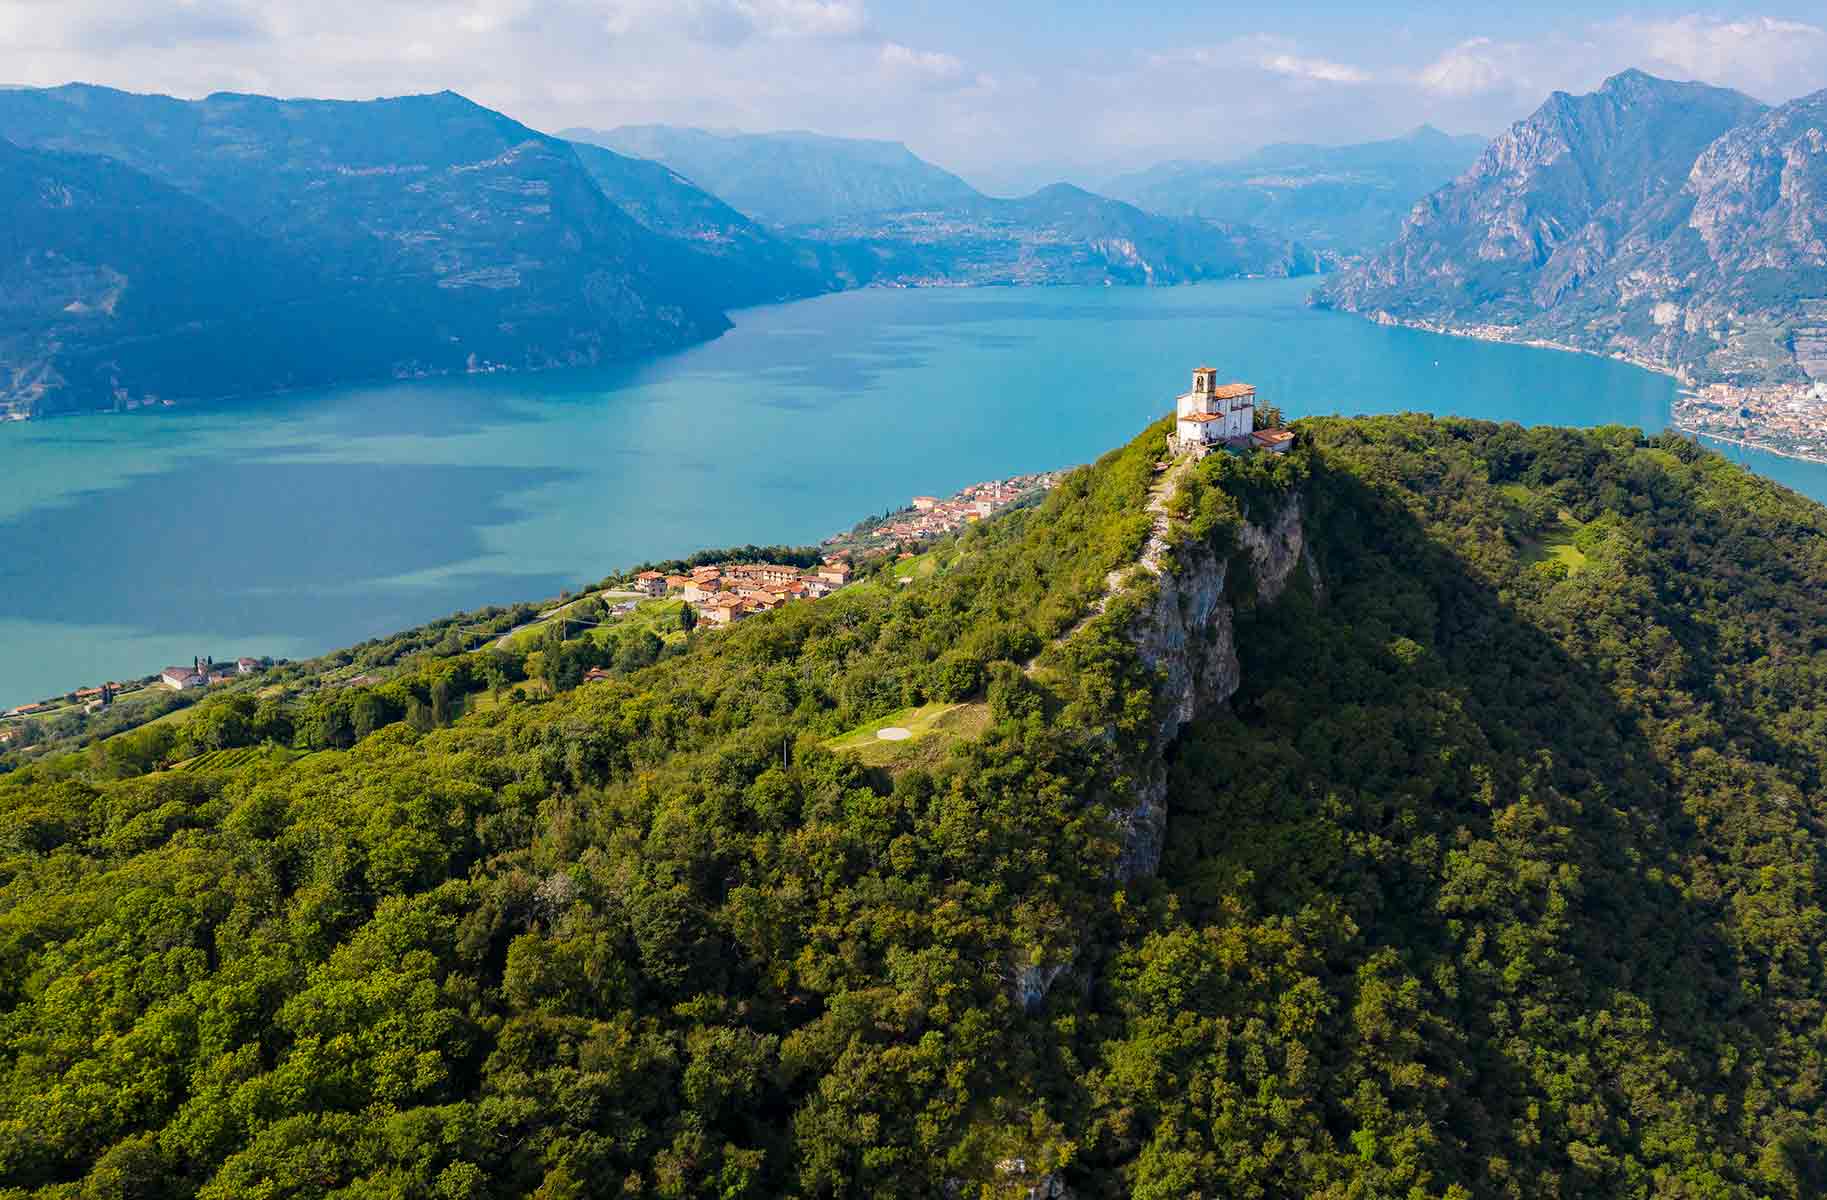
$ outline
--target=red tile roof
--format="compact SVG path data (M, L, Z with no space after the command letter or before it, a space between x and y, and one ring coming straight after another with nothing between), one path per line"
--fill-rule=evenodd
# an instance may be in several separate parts
M1255 395L1255 388L1251 385L1240 383L1231 383L1214 388L1211 394L1218 399L1232 399Z

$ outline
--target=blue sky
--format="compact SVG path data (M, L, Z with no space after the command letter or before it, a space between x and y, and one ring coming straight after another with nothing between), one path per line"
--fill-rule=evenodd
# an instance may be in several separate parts
M1224 158L1276 140L1343 142L1396 134L1425 121L1456 132L1493 133L1533 109L1552 89L1586 90L1628 66L1737 87L1773 102L1827 87L1827 5L1787 3L1726 5L1515 3L1103 3L1086 0L131 0L0 0L0 69L21 85L77 80L191 96L222 89L353 98L452 88L541 128L657 121L754 130L789 128L896 139L976 180L1011 188L1065 175L1085 182L1166 157Z

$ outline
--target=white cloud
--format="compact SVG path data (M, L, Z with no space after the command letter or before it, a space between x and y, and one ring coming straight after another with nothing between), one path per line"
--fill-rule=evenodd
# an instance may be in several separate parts
M1373 73L1365 69L1330 59L1304 54L1292 40L1272 35L1260 34L1234 38L1213 45L1185 47L1149 56L1147 62L1151 68L1168 70L1185 66L1234 69L1253 68L1281 77L1324 83L1367 83L1374 79Z
M1427 91L1452 96L1470 96L1519 83L1516 47L1500 45L1487 37L1476 37L1460 43L1420 69L1415 75L1416 82Z
M604 28L616 35L683 33L702 40L726 44L757 36L769 38L831 38L855 36L866 27L866 15L860 0L601 0Z
M1813 24L1767 16L1733 20L1691 14L1671 19L1618 21L1599 28L1606 38L1642 47L1645 68L1757 91L1774 100L1788 99L1798 91L1814 90L1827 82L1822 76L1822 64L1827 61L1827 30Z
M934 18L907 0L0 0L0 83L55 84L75 79L194 97L219 89L354 98L451 88L542 129L654 121L757 130L791 128L900 140L955 169L1068 161L1131 166L1166 157L1222 158L1273 140L1344 142L1391 135L1427 120L1448 130L1493 133L1535 108L1555 88L1582 92L1628 66L1739 87L1766 100L1782 100L1827 86L1827 17L1806 21L1759 15L1563 18L1523 37L1482 26L1469 11L1451 37L1401 29L1382 39L1312 33L1296 38L1271 31L1232 36L1224 22L1210 43L1161 39L1162 52L1087 44L1036 61L1029 45L968 41L930 0ZM1133 15L1138 40L1157 19L1142 5Z
M1258 65L1273 73L1303 79L1333 83L1367 83L1374 77L1370 73L1358 68L1324 59L1303 57L1287 54L1271 54L1258 59Z
M879 52L880 63L887 72L916 76L935 82L945 83L961 79L965 73L964 63L956 56L941 52L916 50L898 43L890 42L882 45Z

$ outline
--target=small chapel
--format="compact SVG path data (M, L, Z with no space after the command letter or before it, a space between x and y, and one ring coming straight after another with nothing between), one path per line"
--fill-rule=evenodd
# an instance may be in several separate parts
M1173 451L1203 454L1215 447L1256 448L1285 453L1294 436L1282 430L1256 431L1255 426L1255 406L1256 390L1253 385L1237 382L1219 385L1215 368L1202 366L1194 370L1191 390L1177 397Z

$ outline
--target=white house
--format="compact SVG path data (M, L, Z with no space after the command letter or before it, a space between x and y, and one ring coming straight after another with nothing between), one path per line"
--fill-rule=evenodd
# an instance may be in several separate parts
M1177 450L1204 449L1212 446L1247 442L1253 432L1255 388L1243 383L1217 384L1215 368L1201 367L1194 370L1192 390L1177 397L1175 436Z
M161 675L161 683L174 690L188 690L206 686L208 681L207 676L200 670L188 667L174 666L165 668Z

